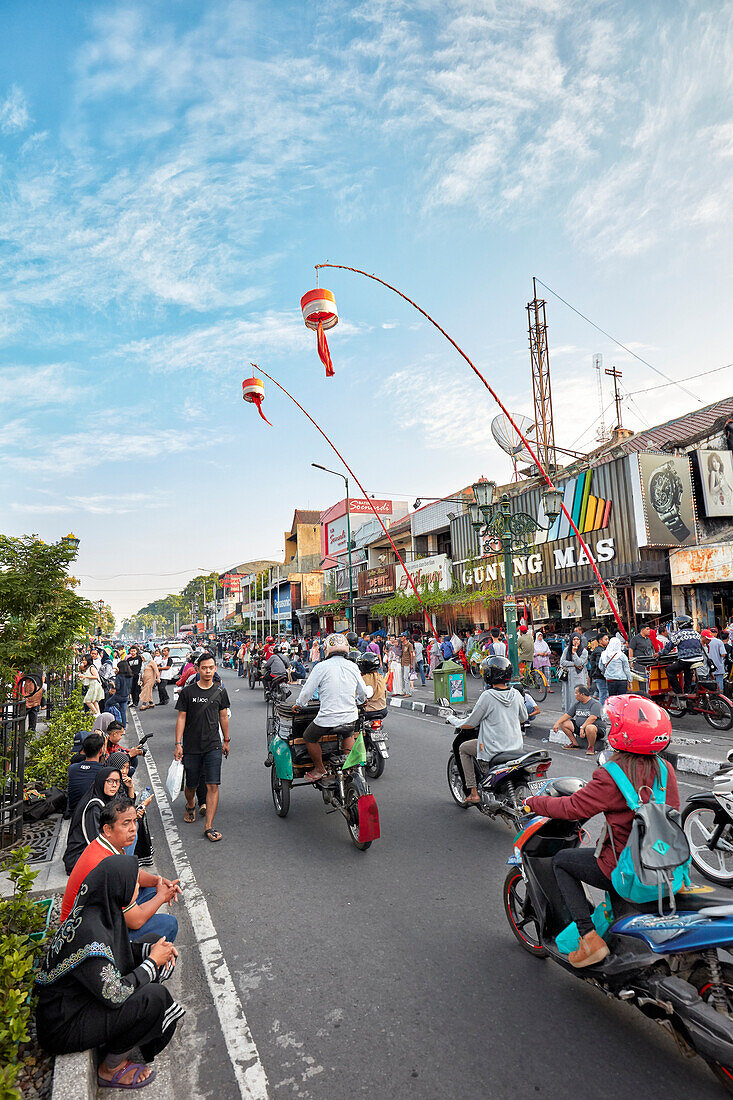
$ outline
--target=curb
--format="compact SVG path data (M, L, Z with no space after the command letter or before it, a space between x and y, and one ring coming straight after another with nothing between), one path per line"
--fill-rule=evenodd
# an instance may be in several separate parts
M718 770L723 762L689 752L670 749L664 754L677 772L702 777L710 777ZM400 698L391 698L390 707L414 711L437 717L444 717L451 712L450 708L433 703L426 703ZM538 741L562 745L565 741L563 735L550 730L547 737L543 736L544 731L530 725L524 736Z

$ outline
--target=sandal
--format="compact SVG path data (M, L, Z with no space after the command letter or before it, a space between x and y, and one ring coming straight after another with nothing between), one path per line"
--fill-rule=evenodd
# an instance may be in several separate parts
M576 744L570 744L562 746L564 750L578 750L582 747Z
M222 834L212 828L204 829L204 835L209 841L213 843L218 842L222 840Z
M196 812L195 807L189 807L187 806L185 811L184 818L184 823L191 823L195 822L196 818Z
M138 1080L142 1071L148 1068L145 1063L138 1063L126 1062L116 1071L112 1078L106 1079L98 1075L98 1088L112 1088L130 1090L144 1088L156 1078L156 1070L152 1070L147 1078L143 1080ZM131 1083L122 1083L120 1078L131 1070L135 1071Z
M325 777L326 772L318 773L311 771L306 772L304 778L309 782L314 783L319 781Z

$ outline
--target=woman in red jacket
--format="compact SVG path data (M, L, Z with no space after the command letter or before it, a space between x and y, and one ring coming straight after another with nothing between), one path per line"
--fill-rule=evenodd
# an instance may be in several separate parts
M568 956L574 967L594 966L609 954L609 947L594 929L591 918L591 908L582 883L606 891L612 889L610 877L616 864L616 857L625 847L632 828L633 814L609 772L602 767L595 770L589 783L569 797L535 796L527 799L527 806L535 813L548 817L566 820L586 820L600 813L606 816L606 829L597 858L595 850L588 848L563 849L553 857L553 866L559 888L581 936L579 948ZM605 708L610 725L609 744L616 750L613 758L623 770L644 802L648 802L655 779L661 776L663 767L667 770L666 803L678 810L679 796L675 772L670 764L658 759L657 754L667 747L672 736L669 715L647 697L626 694L609 698Z

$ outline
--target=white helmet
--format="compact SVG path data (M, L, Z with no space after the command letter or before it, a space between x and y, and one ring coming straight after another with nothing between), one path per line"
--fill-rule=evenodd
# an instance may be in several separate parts
M339 654L345 656L349 654L350 647L345 635L340 633L328 635L325 645L325 658Z

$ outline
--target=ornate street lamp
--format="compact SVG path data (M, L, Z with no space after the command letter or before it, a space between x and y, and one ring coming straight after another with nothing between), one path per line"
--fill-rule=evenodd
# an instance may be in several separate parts
M60 540L61 545L72 550L75 554L80 544L80 540L71 532Z

